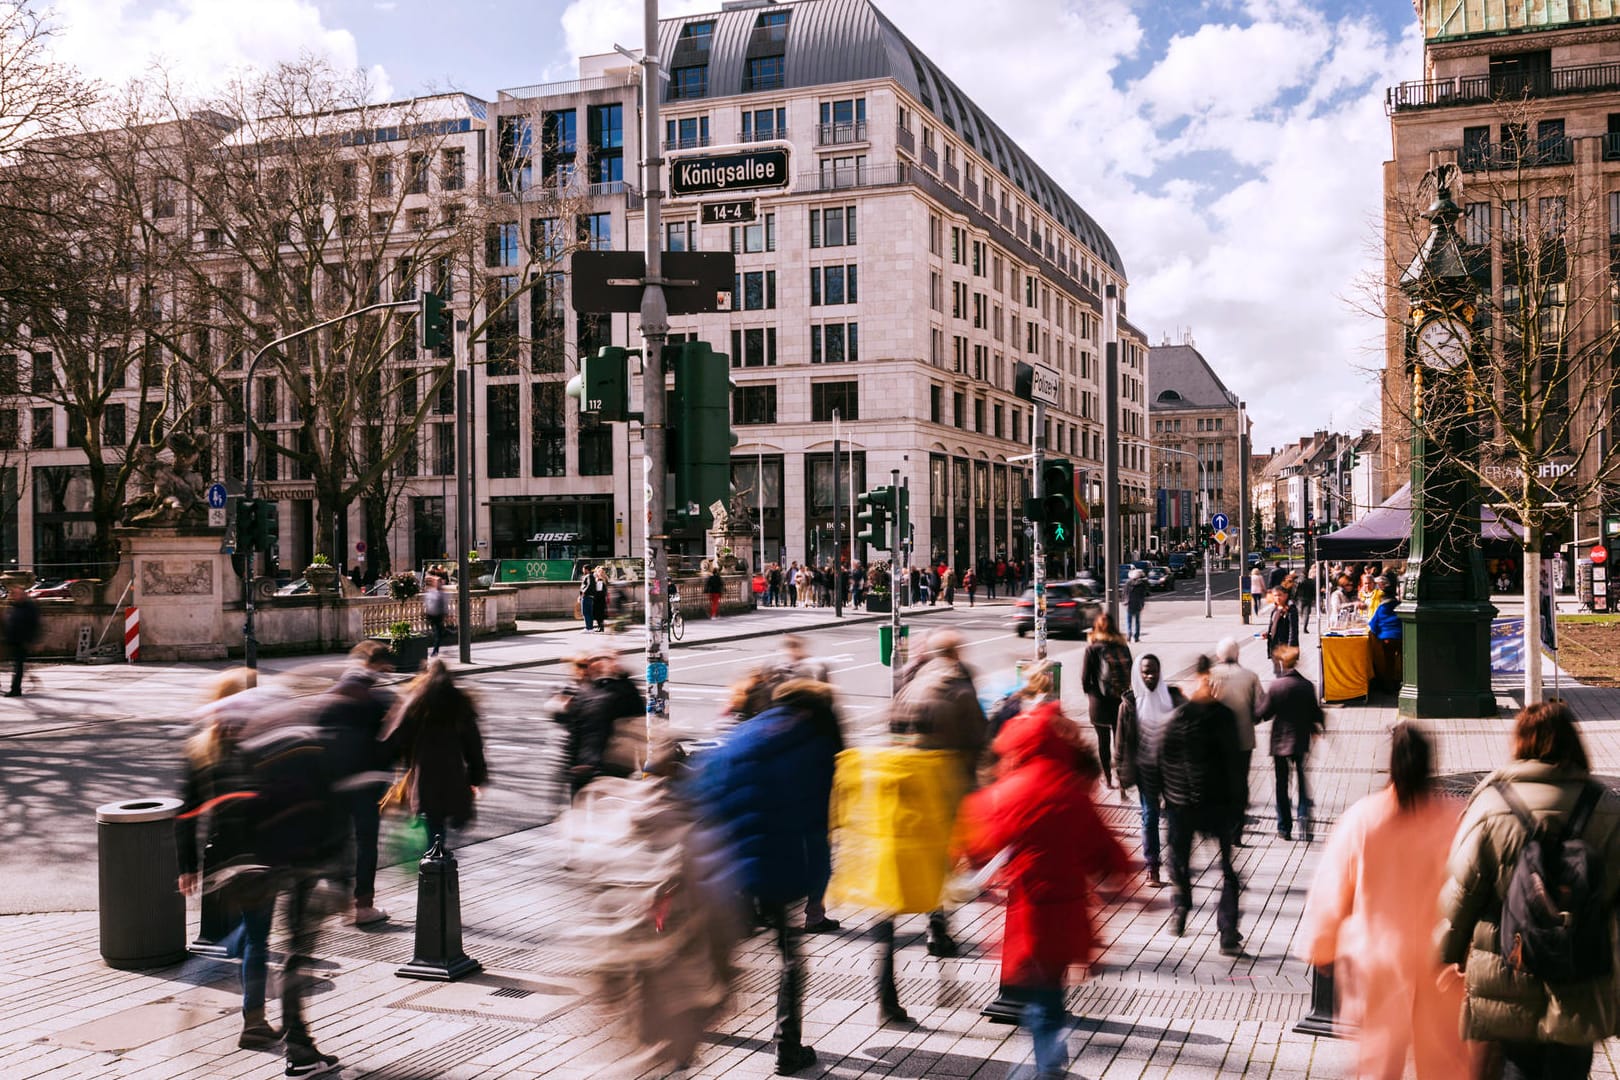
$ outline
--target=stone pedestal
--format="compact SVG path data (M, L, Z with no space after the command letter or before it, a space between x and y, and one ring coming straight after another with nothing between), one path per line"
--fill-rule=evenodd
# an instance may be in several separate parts
M712 548L722 573L736 573L739 561L751 561L755 542L755 533L751 529L742 532L728 531L710 531L709 535ZM749 565L749 573L757 573L759 568ZM729 554L719 554L729 548Z
M223 529L155 527L151 528L121 528L116 531L133 576L130 603L140 609L142 658L157 661L222 659L227 657L224 607L235 575L228 556L221 552Z

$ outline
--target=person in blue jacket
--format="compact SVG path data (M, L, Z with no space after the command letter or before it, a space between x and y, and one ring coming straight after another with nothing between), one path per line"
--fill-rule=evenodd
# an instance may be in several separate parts
M830 685L812 679L796 678L782 683L774 693L771 706L735 730L724 745L702 756L694 782L694 793L703 819L722 833L737 884L757 905L767 925L775 932L782 963L776 1017L777 1074L790 1075L813 1066L817 1057L802 1040L801 1003L804 977L797 945L798 931L788 922L787 905L823 893L830 876L829 813L835 758L843 745Z
M1381 584L1382 600L1368 620L1370 654L1373 671L1373 682L1376 687L1391 693L1399 693L1402 682L1402 625L1396 614L1398 599L1398 581L1392 573L1383 578Z

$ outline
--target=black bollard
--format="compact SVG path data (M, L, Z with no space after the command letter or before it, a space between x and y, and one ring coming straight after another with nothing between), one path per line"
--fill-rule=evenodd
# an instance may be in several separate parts
M992 1023L1018 1025L1021 1021L1025 1004L1014 991L1002 984L999 989L997 998L983 1008L980 1015Z
M452 981L481 970L483 965L467 956L463 950L457 860L443 847L443 837L437 834L419 865L419 882L414 955L412 961L395 972L400 977L437 981Z
M1336 1039L1352 1037L1355 1033L1355 1028L1337 1016L1333 968L1329 967L1319 967L1311 965L1311 978L1310 1012L1291 1029L1296 1033Z

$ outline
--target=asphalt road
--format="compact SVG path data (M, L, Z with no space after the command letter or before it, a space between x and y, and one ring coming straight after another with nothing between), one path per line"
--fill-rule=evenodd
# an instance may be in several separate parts
M0 766L6 809L0 828L7 872L0 875L0 913L96 909L97 878L95 806L111 801L177 792L182 748L205 677L173 669L151 672L114 667L51 671L48 692L28 696L0 716ZM559 738L546 704L564 679L558 666L546 666L468 675L465 681L479 695L492 778L466 842L534 827L553 818L561 806ZM698 736L713 730L734 679L775 654L780 644L773 634L743 640L679 646L672 655L672 726L678 734ZM877 658L878 625L868 622L804 632L811 653L828 665L851 734L858 739L882 731L891 673ZM1235 620L1236 574L1218 575L1214 589L1218 618L1203 620L1202 579L1180 582L1175 593L1154 594L1146 611L1141 651L1157 650L1172 674L1188 668L1194 655L1224 633L1253 634ZM1012 687L1015 661L1034 656L1033 640L1014 635L1005 602L926 613L912 620L914 635L949 624L966 638L965 659L980 683L981 697L991 700ZM1083 716L1078 675L1082 641L1052 639L1048 656L1064 664L1064 702ZM312 677L299 688L312 693L322 684Z

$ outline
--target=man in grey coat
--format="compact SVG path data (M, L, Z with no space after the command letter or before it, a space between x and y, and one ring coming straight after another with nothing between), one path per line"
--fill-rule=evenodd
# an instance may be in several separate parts
M1319 702L1316 687L1296 669L1300 649L1291 645L1279 645L1273 651L1273 658L1283 671L1270 685L1263 704L1256 714L1259 719L1272 721L1270 748L1273 759L1276 784L1278 835L1285 840L1293 840L1289 792L1290 768L1297 776L1298 816L1302 837L1309 841L1311 807L1306 780L1306 761L1313 736L1325 730L1324 714Z
M1240 645L1234 637L1222 638L1216 648L1217 662L1211 672L1212 683L1217 699L1231 710L1236 718L1239 743L1242 754L1242 805L1237 815L1234 842L1237 846L1244 846L1242 835L1250 793L1249 778L1253 752L1256 746L1254 723L1264 699L1259 676L1239 663Z

